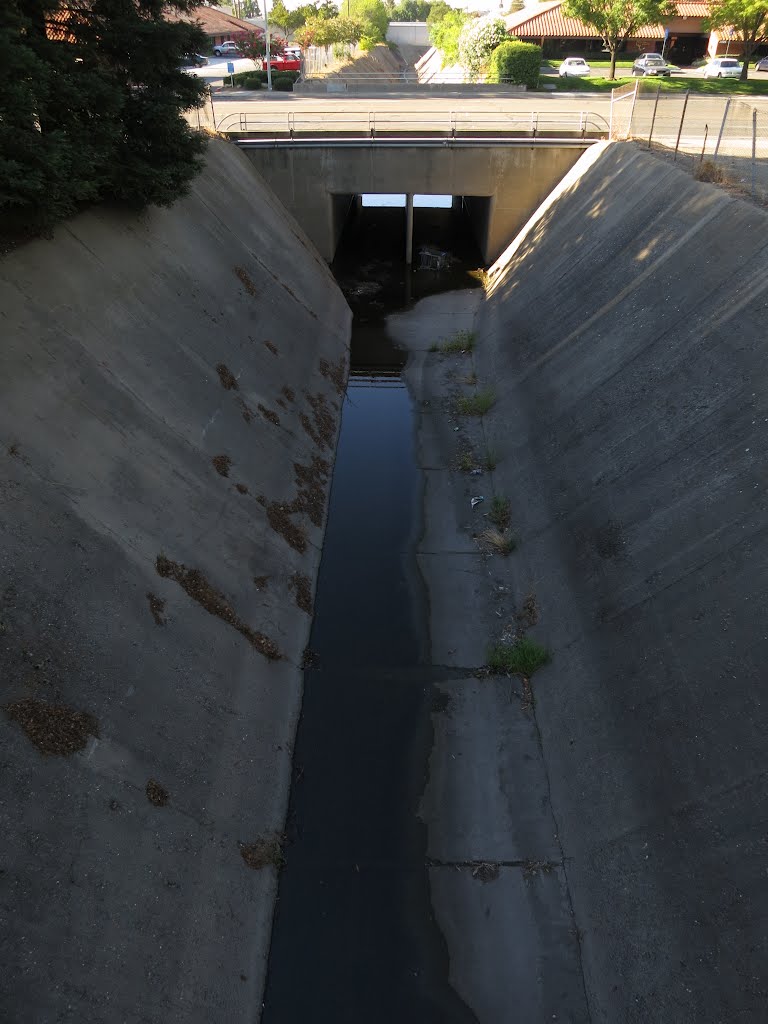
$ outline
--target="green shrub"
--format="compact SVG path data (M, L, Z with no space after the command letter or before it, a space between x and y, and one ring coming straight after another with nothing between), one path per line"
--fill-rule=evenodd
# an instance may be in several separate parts
M491 55L487 81L493 83L508 82L524 85L534 90L538 84L542 56L541 46L515 41L500 43Z
M233 75L234 87L250 90L259 90L262 86L262 82L258 72L245 72Z
M274 91L293 91L294 79L291 73L285 72L281 72L272 76L272 87Z
M361 51L368 52L376 46L379 42L379 40L369 35L363 35L359 41L359 47Z

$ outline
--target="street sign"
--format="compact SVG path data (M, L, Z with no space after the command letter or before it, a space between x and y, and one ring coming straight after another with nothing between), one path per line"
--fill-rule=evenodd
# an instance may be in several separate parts
M227 73L231 75L235 74L234 73L234 63L230 61L230 62L227 63Z

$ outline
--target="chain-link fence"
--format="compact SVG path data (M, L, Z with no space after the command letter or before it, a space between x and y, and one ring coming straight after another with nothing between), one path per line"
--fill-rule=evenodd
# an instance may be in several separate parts
M700 179L733 184L762 202L768 202L768 112L730 96L690 92L666 92L659 82L639 81L613 91L611 109L611 137L615 139L633 139L652 149L665 152Z
M335 44L331 46L310 46L305 49L303 55L302 77L309 78L328 70L334 71L363 54L358 44Z

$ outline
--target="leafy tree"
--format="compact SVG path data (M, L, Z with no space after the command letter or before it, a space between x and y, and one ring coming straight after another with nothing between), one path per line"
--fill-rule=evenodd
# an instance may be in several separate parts
M444 0L435 0L430 5L430 10L426 18L427 23L430 27L443 19L449 13L454 9Z
M289 11L282 0L275 0L275 2L268 7L268 19L270 24L278 25L287 33L294 31L305 23L305 16L299 10Z
M505 24L500 18L490 17L477 19L471 23L468 30L462 33L458 44L459 61L467 70L470 80L475 80L487 64L491 54L494 49L509 38L507 32Z
M391 19L396 21L415 22L426 21L430 13L431 5L429 0L401 0L393 9L391 13Z
M183 16L194 8L195 0L115 0L93 0L87 5L66 5L63 0L5 0L0 31L0 221L21 222L42 231L77 210L81 204L107 198L125 201L139 207L154 203L168 205L185 192L200 167L205 138L192 130L181 114L199 104L206 88L201 80L178 69L184 55L204 48L207 40L198 26L183 20L165 20L164 12Z
M742 62L741 81L747 81L749 64L756 47L761 43L768 41L768 3L751 0L710 0L709 7L710 14L707 21L708 27L716 29L733 28L737 39L742 43Z
M388 25L390 19L386 8L382 0L347 0L347 15L363 23L365 30L365 35L375 42L384 42Z
M542 50L540 46L524 43L518 40L509 40L502 43L491 52L487 80L492 83L507 82L524 85L531 89L535 89L538 83L542 58Z
M643 26L658 24L675 13L675 8L671 0L564 0L562 10L566 16L578 19L591 28L601 37L606 48L610 53L610 67L609 78L614 79L617 54L622 45Z
M332 19L312 18L296 32L296 38L301 46L329 46L337 44L350 44L358 42L364 34L364 28L363 23L357 20L340 16Z
M260 10L258 0L231 0L233 15L238 18L252 18L260 16Z
M442 19L432 24L429 28L429 37L434 46L443 54L443 65L457 64L459 60L459 41L468 19L466 14L462 11L454 9L449 9Z

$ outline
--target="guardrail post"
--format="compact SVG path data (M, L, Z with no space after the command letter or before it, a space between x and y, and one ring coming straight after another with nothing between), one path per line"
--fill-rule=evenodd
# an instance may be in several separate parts
M651 150L652 138L661 90L661 81L658 84L650 129L648 141L648 149Z
M683 110L682 110L676 143L674 153L674 160L676 161L678 151L682 132L684 119L690 94L690 90L686 90L684 98Z
M721 123L720 129L714 151L713 156L713 160L716 160L718 155L719 149L728 115L731 102L730 96L726 101L725 109Z
M369 111L368 117L369 125L369 131L371 139L375 138L375 111Z
M292 141L294 138L294 111L288 111L288 124L289 136Z

